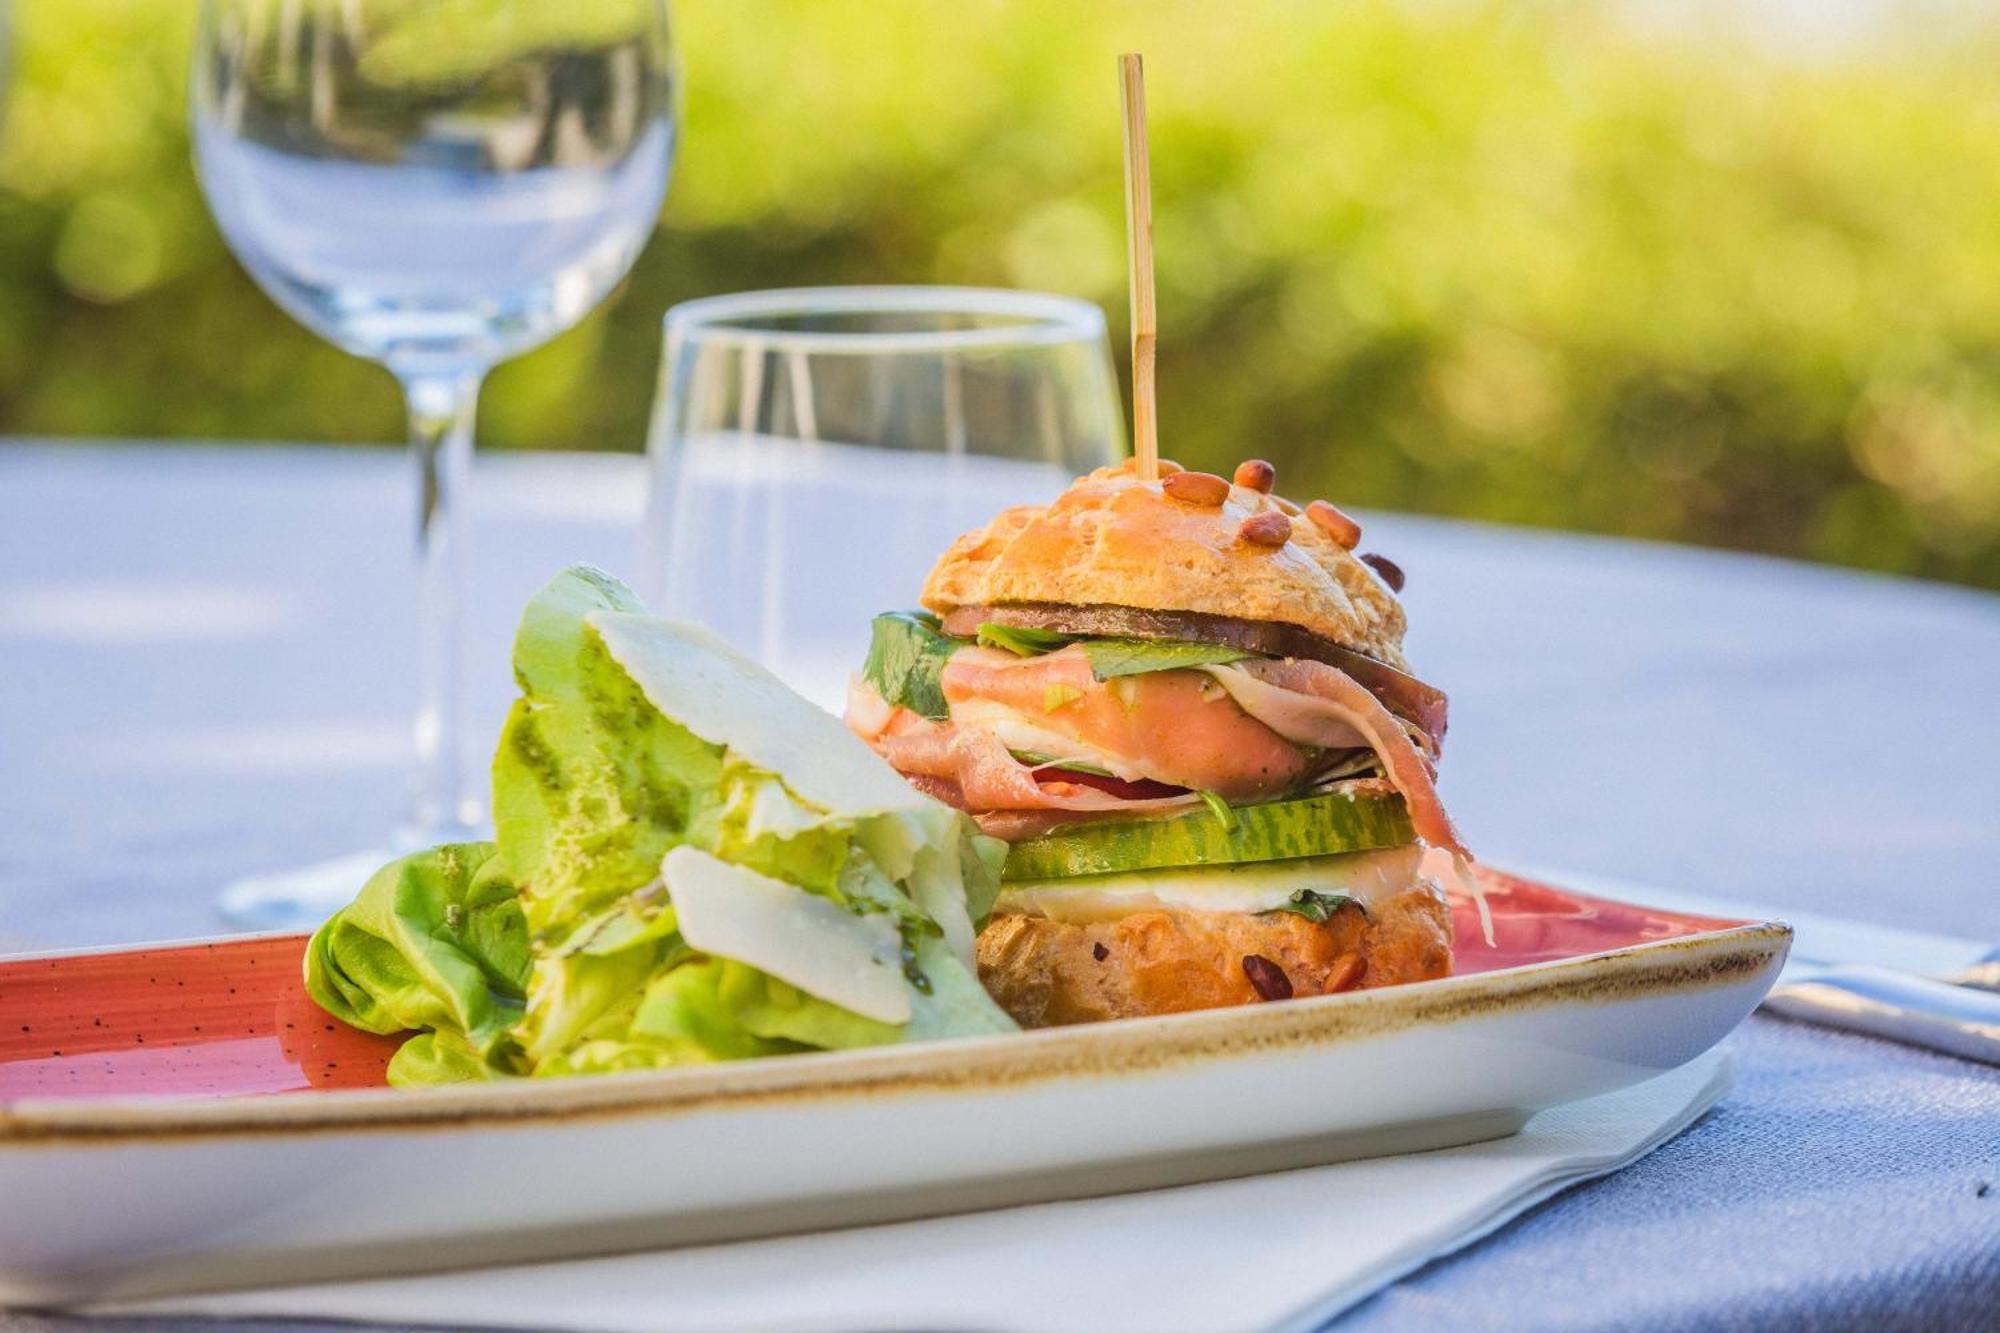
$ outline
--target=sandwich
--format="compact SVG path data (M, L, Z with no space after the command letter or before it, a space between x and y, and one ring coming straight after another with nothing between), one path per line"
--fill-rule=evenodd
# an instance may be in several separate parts
M653 617L612 577L579 565L554 578L525 609L513 650L520 695L507 718L493 765L494 841L437 847L388 864L311 938L305 960L308 993L332 1015L367 1032L410 1034L388 1065L395 1086L607 1072L1016 1030L976 981L973 924L994 898L1004 849L962 814L908 786L846 729L706 630Z
M1325 500L1301 506L1273 493L1273 468L1252 459L1229 480L1160 461L1158 480L1142 480L1131 462L1087 475L1046 506L1013 507L952 543L922 585L921 609L877 616L864 669L852 679L845 721L916 788L964 812L1010 845L993 911L977 940L978 975L999 1004L1024 1026L1078 1023L1314 995L1434 978L1450 972L1452 925L1445 885L1463 874L1469 855L1434 786L1447 717L1447 697L1415 676L1404 656L1400 569L1380 557L1356 555L1360 526Z

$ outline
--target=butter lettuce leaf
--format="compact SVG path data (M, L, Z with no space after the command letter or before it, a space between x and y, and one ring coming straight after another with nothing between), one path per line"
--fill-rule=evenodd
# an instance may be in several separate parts
M389 1067L398 1087L505 1077L591 1074L1014 1030L977 981L972 929L997 894L1005 846L981 835L971 820L911 791L848 733L706 631L647 618L629 592L602 572L576 566L553 579L526 608L514 646L520 697L509 714L492 768L496 842L445 846L391 863L312 939L306 963L309 991L333 1015L373 1033L413 1032ZM782 981L750 960L701 952L683 934L666 855L681 846L837 905L790 914L790 929L831 930L859 912L892 922L910 999L907 1021L879 1021L904 1012L878 995L872 1018ZM770 955L763 929L706 936L712 948ZM710 920L743 920L733 899L709 897ZM790 944L793 960L817 958L804 938ZM835 998L857 999L823 976Z
M403 1043L391 1060L386 1071L387 1082L394 1087L419 1087L458 1083L505 1080L517 1076L498 1068L483 1058L460 1033L449 1031L420 1032Z
M644 933L617 950L579 949L547 955L535 961L528 997L528 1010L517 1031L530 1064L538 1065L579 1044L608 1035L621 1035L629 1026L631 1013L647 980L685 955L677 936Z
M715 801L705 810L702 821L688 841L722 858L817 893L838 897L837 884L853 842L852 822L831 817L794 796L779 778L732 756L726 758Z
M676 969L651 986L632 1026L633 1039L676 1044L684 1054L704 1059L725 1059L817 1049L837 1050L958 1036L1015 1031L1015 1025L997 1008L969 972L938 943L918 946L918 962L931 979L929 992L913 994L913 1020L900 1026L878 1022L812 996L747 964L725 959L708 959Z
M387 1066L388 1083L401 1087L505 1078L525 1072L524 1057L512 1034L523 1013L531 956L521 898L491 842L445 845L399 859L373 875L356 899L323 924L308 943L305 964L307 992L327 1012L357 1028L384 1034L415 1030Z
M520 1020L531 962L521 899L491 843L449 844L399 859L374 874L355 900L318 928L306 951L306 985L313 999L337 1018L369 1032L388 1033L417 1029L451 1034L483 1060L506 1064L510 1029Z
M594 1026L560 1051L537 1062L536 1077L615 1072L823 1050L832 1050L1015 1031L1015 1025L993 1002L973 975L940 941L927 940L916 946L916 960L927 980L928 992L912 992L912 1020L900 1026L879 1022L813 996L744 962L694 954L657 969L631 1004L602 1011ZM572 958L564 967L589 966Z
M884 1024L810 995L785 982L746 965L724 960L718 984L718 999L743 1027L763 1040L793 1043L795 1049L845 1049L893 1043L905 1039L906 1027Z
M717 798L724 748L702 740L660 713L611 657L584 617L596 610L635 610L640 605L620 583L601 572L579 565L563 572L542 589L525 610L514 646L515 673L522 692L505 722L493 767L493 803L497 842L515 881L524 891L530 928L537 938L572 923L656 878L663 854L687 839L690 825L705 816L701 806Z
M724 979L733 973L763 975L738 962L707 957L665 973L649 986L635 1013L630 1039L655 1046L670 1054L674 1063L703 1062L778 1054L804 1049L801 1045L758 1033L746 1025L724 995Z

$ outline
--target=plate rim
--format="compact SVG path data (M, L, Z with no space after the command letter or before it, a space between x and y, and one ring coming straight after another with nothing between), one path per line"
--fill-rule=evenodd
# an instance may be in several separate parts
M1754 981L1774 982L1792 943L1792 927L1770 918L1587 954L1337 995L1032 1031L623 1073L618 1078L504 1082L415 1089L340 1089L305 1096L26 1098L0 1103L0 1151L38 1146L118 1145L140 1140L483 1129L640 1116L685 1115L757 1105L891 1095L969 1093L1077 1077L1130 1075L1290 1048L1318 1048L1555 1005L1622 1001ZM2 962L296 935L283 931L9 956Z

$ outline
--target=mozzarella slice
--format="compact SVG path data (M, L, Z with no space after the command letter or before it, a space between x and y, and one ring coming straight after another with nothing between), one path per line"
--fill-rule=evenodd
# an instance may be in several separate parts
M751 965L814 996L880 1022L907 1024L912 1012L909 989L902 970L900 936L884 913L855 914L823 897L718 858L684 844L671 850L662 861L662 874L684 938L695 950Z
M1167 910L1254 914L1279 908L1301 890L1348 894L1366 909L1421 882L1420 868L1426 845L1414 844L1368 852L1238 865L1166 868L1126 873L1007 883L995 904L995 912L1041 916L1062 922L1079 924L1117 919L1137 912Z
M952 720L956 725L989 730L1011 751L1045 754L1055 758L1089 763L1123 780L1140 781L1149 776L1144 770L1117 755L1042 725L1002 703L979 698L969 698L952 703Z

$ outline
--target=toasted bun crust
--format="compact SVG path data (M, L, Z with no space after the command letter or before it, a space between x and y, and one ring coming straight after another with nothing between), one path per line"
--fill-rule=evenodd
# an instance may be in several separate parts
M1451 967L1451 913L1441 890L1427 879L1373 906L1366 915L1350 906L1319 925L1290 913L1261 914L1147 911L1104 922L1072 924L1018 914L995 915L977 938L980 979L998 1003L1026 1028L1061 1025L1254 1003L1262 999L1242 963L1247 955L1259 955L1282 970L1296 998L1447 976Z
M1373 571L1283 499L1235 485L1221 506L1202 506L1170 497L1157 482L1139 482L1128 463L1084 476L1047 506L1008 508L984 527L960 536L933 568L923 587L922 603L941 616L960 606L1023 602L1128 606L1151 610L1196 612L1297 625L1401 669L1408 669L1401 650L1406 618L1395 596ZM1276 548L1246 541L1238 531L1246 517L1272 510L1287 515L1291 540Z

